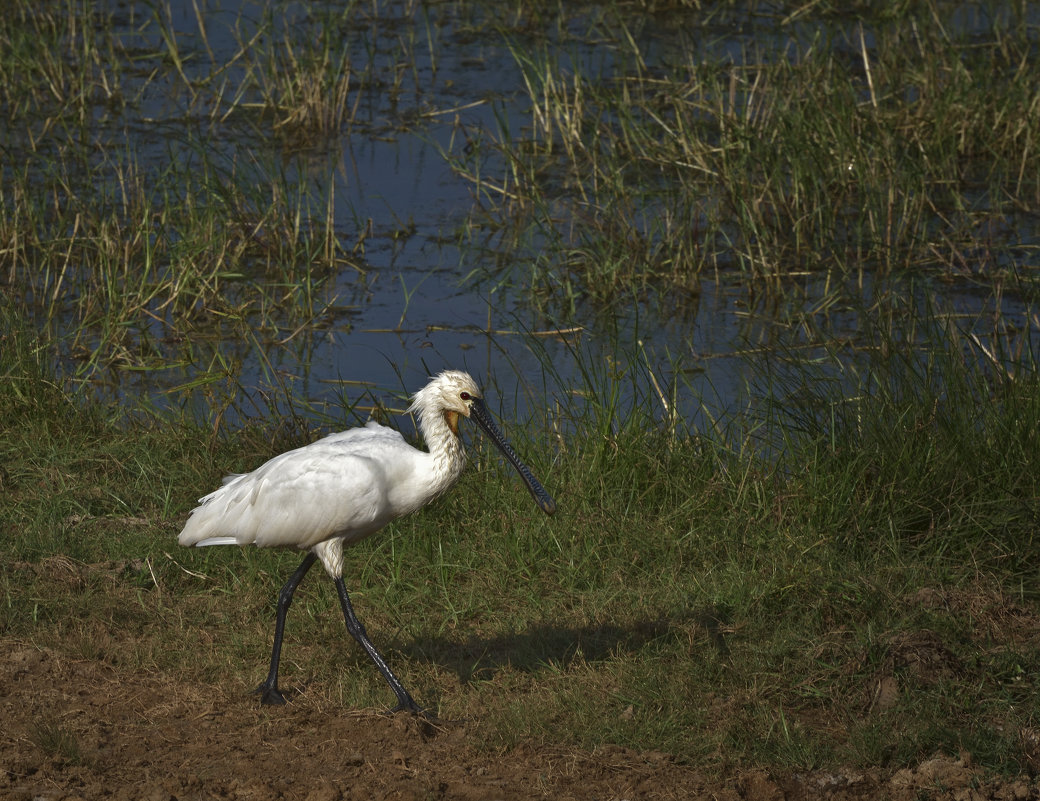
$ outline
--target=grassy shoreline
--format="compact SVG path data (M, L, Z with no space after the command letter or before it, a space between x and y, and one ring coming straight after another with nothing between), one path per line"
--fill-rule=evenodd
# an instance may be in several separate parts
M932 7L888 4L863 22L804 11L837 45L797 40L793 59L749 49L740 65L705 50L650 52L637 28L663 25L661 17L609 3L569 17L536 5L502 27L479 5L426 10L422 28L373 16L308 16L299 40L275 25L272 9L234 22L232 51L214 59L205 38L176 39L166 16L137 20L132 48L123 21L71 2L42 12L26 2L0 22L0 102L8 111L0 193L0 524L0 630L4 638L110 666L245 693L263 672L276 592L295 556L239 549L178 550L173 539L188 509L226 473L243 471L315 435L313 419L272 367L271 351L338 318L335 278L372 269L365 249L413 235L406 221L337 220L333 184L301 180L316 152L345 136L427 131L442 110L405 107L435 63L435 45L487 34L513 53L532 118L519 132L502 111L498 130L473 131L457 122L443 156L472 183L481 205L454 236L464 252L488 256L465 280L513 287L562 327L580 307L611 309L648 293L696 301L702 274L730 279L775 312L775 325L820 346L798 359L771 340L750 354L753 402L695 429L674 414L689 361L659 366L640 353L569 366L585 383L573 388L541 345L545 414L525 429L502 425L561 505L550 522L481 446L456 492L347 553L347 575L366 626L418 699L446 717L474 719L471 737L492 750L529 742L658 750L712 772L738 765L793 771L836 764L894 769L962 748L990 771L1032 774L1040 762L1040 588L1035 533L1040 512L1040 387L1035 370L1036 237L1028 229L1040 206L1040 118L1035 109L1036 24L1023 7L1006 9L977 31L936 26ZM317 695L329 709L385 707L386 686L340 630L332 588L317 580L301 589L287 646L286 687ZM155 376L174 363L197 371L177 392L205 400L212 413L200 422L185 404L160 410L101 402L88 389L113 371ZM149 120L148 91L183 101L182 138L157 174L114 135ZM1020 302L1013 316L998 303L965 326L931 299L867 279L902 272ZM274 389L266 407L229 425L224 411L242 402L242 361L262 363ZM814 311L834 306L860 315L856 342L833 342ZM734 19L678 4L668 12L714 33ZM602 46L627 76L607 77L586 68L589 42ZM237 134L267 142L238 161L222 147ZM385 118L367 123L356 113L370 95L386 99ZM806 275L829 280L809 304L797 302ZM351 35L368 45L369 61L352 60ZM357 417L348 385L342 418ZM621 382L642 385L623 400Z
M537 431L509 433L559 499L562 514L544 521L503 467L478 456L453 494L347 553L347 573L370 630L423 702L448 718L476 716L475 733L492 749L533 741L591 747L607 743L663 751L710 771L738 765L794 770L845 765L899 768L938 752L970 751L978 765L1015 774L1033 765L1040 600L1034 537L1040 493L1040 387L1031 366L1011 377L984 369L952 348L942 366L944 392L934 394L928 370L918 371L896 354L874 365L858 399L818 395L760 425L756 437L779 437L784 448L772 459L734 434L748 421L722 421L732 439L664 431L645 409L621 428L593 420L554 450ZM225 472L249 469L308 434L272 438L271 421L217 437L189 422L137 420L67 397L24 348L4 352L0 411L9 423L3 439L3 609L0 626L4 636L128 670L201 681L245 692L263 669L274 597L293 556L237 549L181 550L173 540L186 511ZM332 707L381 707L386 688L336 626L334 592L319 580L300 590L285 685L321 694Z

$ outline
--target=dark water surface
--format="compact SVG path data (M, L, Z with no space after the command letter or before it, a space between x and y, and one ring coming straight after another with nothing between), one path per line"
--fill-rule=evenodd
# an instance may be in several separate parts
M463 10L453 3L360 3L350 10L318 4L172 0L168 3L115 5L112 12L128 46L149 53L171 51L163 37L172 38L194 93L173 79L153 80L144 61L140 75L144 89L130 110L114 116L99 109L93 135L108 147L119 147L149 171L162 172L173 160L189 171L207 159L263 186L277 163L281 180L312 199L315 216L331 197L338 240L347 247L363 238L359 270L347 265L330 278L332 305L319 324L290 328L266 350L266 364L246 342L214 342L212 348L243 359L240 385L247 393L280 385L334 417L340 396L351 402L366 394L400 408L400 394L420 387L429 371L466 368L497 393L506 415L523 419L534 410L570 404L569 392L584 392L583 374L617 382L626 404L649 402L664 417L676 401L678 414L696 426L743 405L762 385L762 371L796 369L801 362L818 362L839 343L852 360L880 298L915 295L964 331L990 336L998 317L1004 330L1032 330L1037 322L1029 304L977 281L850 280L840 295L826 277L793 276L779 300L757 297L738 276L711 275L700 282L699 293L679 303L653 298L559 314L531 299L522 279L495 280L501 258L473 226L480 193L472 182L456 173L446 159L488 131L523 130L531 115L517 58L493 33L492 9ZM355 120L341 135L316 143L295 142L269 116L249 114L255 88L239 98L236 111L223 115L256 64L238 54L259 30L264 41L319 36L322 18L339 27L334 40L349 50L352 66L367 77L367 89L350 95ZM771 6L751 3L745 12L719 15L699 40L705 57L739 60L766 52L776 59L811 42L818 31L793 19L781 27ZM123 377L116 391L128 402L147 395L159 403L173 402L170 387L192 382L199 360L189 367ZM608 74L616 68L610 48L581 33L583 18L577 14L563 57L581 63L582 71ZM639 30L648 54L670 55L666 23L662 19ZM964 4L951 19L968 28L984 23L979 6ZM852 22L829 42L856 55ZM514 8L506 22L514 31L535 24ZM1036 232L1022 231L1023 241L1035 241ZM205 397L193 399L205 417ZM681 391L673 398L668 389L675 381Z

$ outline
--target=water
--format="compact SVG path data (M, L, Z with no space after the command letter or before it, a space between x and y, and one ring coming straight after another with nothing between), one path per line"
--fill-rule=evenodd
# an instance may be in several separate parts
M485 36L486 9L465 17L451 4L389 3L357 6L349 13L320 5L172 1L158 6L122 5L114 12L126 46L146 53L171 52L160 27L165 27L194 89L188 91L171 70L160 80L147 79L154 58L141 60L142 90L122 114L99 108L90 136L110 147L117 146L149 170L159 172L172 161L193 165L200 157L196 141L204 141L207 159L247 172L250 164L280 163L289 184L302 187L317 211L332 196L338 241L348 247L365 236L359 270L346 265L330 279L333 310L318 325L286 326L260 359L250 343L200 340L193 361L183 368L121 376L114 390L128 404L146 397L159 404L188 402L206 417L208 398L167 390L191 382L210 349L244 359L238 383L246 394L286 386L297 400L334 418L341 399L402 407L402 395L424 384L427 374L448 368L467 369L499 394L503 414L524 419L554 405L573 408L570 387L582 388L582 370L616 378L628 394L626 404L648 402L662 418L674 411L697 427L747 402L761 378L762 361L783 352L778 368L819 359L834 342L862 336L866 311L885 293L928 292L969 328L995 315L1010 329L1028 329L1035 324L1029 304L968 281L944 287L918 282L913 290L895 278L884 288L850 279L839 305L815 308L834 293L832 278L794 278L777 304L754 298L741 282L715 275L702 281L695 302L681 307L638 299L603 312L590 308L557 319L534 307L523 286L473 278L494 275L494 255L460 232L473 223L475 185L452 170L444 155L503 122L520 131L529 121L521 74L512 52ZM273 118L225 111L252 68L243 45L257 35L290 43L294 36L328 36L333 48L346 47L354 67L370 71L370 88L349 96L356 122L346 134L317 144L286 142ZM775 38L805 46L816 33L795 21L779 29L770 6L753 4L753 13L721 15L705 33L702 57L728 57L736 64L756 47L782 51ZM564 58L582 61L585 69L608 73L617 66L610 50L579 34L568 43ZM662 59L675 58L666 36L646 51ZM851 21L842 41L853 59L858 44ZM253 88L241 98L242 108L259 101ZM257 183L270 179L267 167L257 170ZM958 12L974 26L980 15ZM682 390L675 398L667 390L675 381ZM663 29L636 33L659 39ZM581 34L583 19L576 18L572 33Z

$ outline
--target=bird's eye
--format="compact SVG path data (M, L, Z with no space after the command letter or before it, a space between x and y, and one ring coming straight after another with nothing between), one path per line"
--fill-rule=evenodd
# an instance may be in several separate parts
M470 393L466 391L462 391L460 394L460 398L465 401L470 399L471 397Z

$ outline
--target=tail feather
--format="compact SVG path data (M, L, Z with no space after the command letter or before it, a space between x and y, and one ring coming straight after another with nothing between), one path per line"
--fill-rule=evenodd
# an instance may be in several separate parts
M227 536L219 536L203 539L193 544L197 547L200 547L218 545L236 545L238 543L235 537Z

